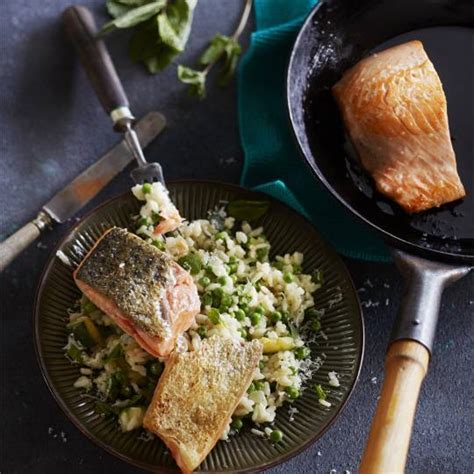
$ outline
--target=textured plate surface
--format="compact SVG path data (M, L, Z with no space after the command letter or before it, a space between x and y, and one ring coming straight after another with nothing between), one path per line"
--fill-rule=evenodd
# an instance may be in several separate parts
M236 199L264 199L272 202L269 211L257 224L263 225L272 247L272 256L289 252L299 251L305 254L304 271L310 272L318 268L324 272L325 283L315 296L316 307L326 310L320 322L327 339L321 337L312 348L313 358L324 353L326 357L322 366L314 375L310 387L317 383L327 384L329 372L334 370L340 375L341 387L331 390L328 400L333 404L329 409L319 405L313 390L309 389L293 405L298 411L290 423L286 405L278 410L275 426L284 432L283 442L273 446L268 440L256 437L247 429L227 442L219 442L199 468L200 472L240 472L261 470L281 462L296 454L324 432L344 406L355 384L362 361L364 334L363 324L357 295L345 266L333 249L321 238L307 221L286 206L261 194L248 191L235 186L209 182L184 181L169 184L170 194L183 216L189 220L206 217L208 210L225 201ZM67 340L66 325L67 311L81 295L72 278L72 269L55 257L56 250L62 250L75 268L85 253L105 230L113 226L131 226L131 216L136 215L140 205L129 192L106 203L84 218L69 234L54 252L43 274L36 298L35 319L36 348L43 374L50 389L59 404L76 426L92 440L109 452L139 467L150 470L177 471L172 458L159 439L148 442L138 439L137 432L122 434L113 420L106 420L93 412L94 401L82 396L79 390L72 386L79 374L78 367L71 365L62 354Z

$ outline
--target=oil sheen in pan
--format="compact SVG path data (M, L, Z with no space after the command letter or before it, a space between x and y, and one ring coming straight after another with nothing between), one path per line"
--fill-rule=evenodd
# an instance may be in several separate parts
M383 50L391 46L415 39L421 40L441 79L447 97L449 122L459 173L467 192L466 198L417 215L407 215L397 204L381 195L373 186L373 181L360 165L353 147L346 135L336 106L329 94L319 95L317 103L306 104L306 123L313 122L317 127L312 128L315 134L319 135L317 140L324 148L325 138L332 141L335 132L340 137L339 148L334 159L334 172L343 172L349 182L369 200L375 200L378 207L388 216L393 216L404 221L419 235L420 244L430 248L434 242L438 250L452 250L457 241L471 240L474 233L474 218L467 224L466 219L474 210L472 149L473 151L473 135L468 132L472 127L472 97L473 71L469 65L473 35L473 29L458 27L434 27L411 31L393 38L379 45L371 53ZM331 47L324 55L316 55L312 70L317 70L321 65L321 61L326 63L331 61ZM324 122L334 130L326 136ZM321 115L316 112L323 107L325 120L320 120ZM341 55L341 44L334 44L335 48ZM444 239L450 239L449 248L444 244ZM332 41L337 43L337 37L333 34ZM350 58L351 52L349 47L346 56ZM459 225L460 217L464 222ZM327 146L334 149L334 144Z

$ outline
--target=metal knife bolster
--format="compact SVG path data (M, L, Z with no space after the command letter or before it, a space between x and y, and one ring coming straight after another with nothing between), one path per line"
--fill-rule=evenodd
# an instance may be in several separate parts
M12 260L38 238L44 230L52 226L55 221L61 223L70 218L98 193L129 163L134 159L125 138L120 143L107 152L103 157L84 171L75 179L55 195L43 208L34 219L22 227L0 244L0 272L7 267ZM147 145L163 130L166 124L164 116L157 112L151 112L136 123L135 129L143 147Z

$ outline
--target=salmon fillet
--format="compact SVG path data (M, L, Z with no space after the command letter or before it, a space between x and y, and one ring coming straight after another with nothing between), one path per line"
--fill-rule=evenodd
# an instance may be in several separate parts
M200 309L200 302L197 289L190 275L166 254L124 229L114 228L103 234L86 256L74 273L75 282L81 291L99 308L105 313L126 333L133 337L141 347L155 357L167 357L174 348L178 337L190 327Z
M190 473L202 462L220 438L239 402L249 386L262 354L262 344L258 341L246 342L242 344L231 339L218 336L214 336L203 341L198 351L182 353L173 353L166 365L144 418L144 427L157 435L165 442L183 473Z
M419 41L412 41L391 48L366 58L347 71L332 90L334 96L342 113L346 128L363 166L372 176L379 191L395 201L408 213L420 212L465 197L465 191L457 172L455 156L449 133L446 98L438 74Z

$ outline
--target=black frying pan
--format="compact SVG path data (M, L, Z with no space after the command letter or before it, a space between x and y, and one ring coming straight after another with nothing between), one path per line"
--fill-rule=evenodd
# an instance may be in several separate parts
M304 160L312 173L340 203L374 229L392 246L395 260L408 281L408 287L393 334L386 361L386 376L381 398L361 467L362 472L398 472L404 469L419 388L426 372L437 320L441 295L445 286L466 274L474 262L473 127L473 73L472 50L474 18L471 1L449 0L327 0L319 3L307 18L296 40L290 60L287 82L288 104L291 123ZM369 53L416 38L422 41L442 80L447 97L450 128L457 159L458 170L468 194L465 199L422 214L410 216L375 190L371 180L361 169L350 150L341 119L330 89L347 69Z

